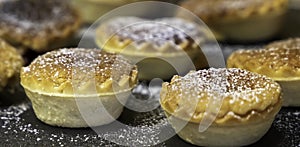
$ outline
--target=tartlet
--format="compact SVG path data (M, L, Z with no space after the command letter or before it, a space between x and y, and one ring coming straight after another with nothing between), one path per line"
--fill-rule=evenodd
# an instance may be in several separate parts
M283 92L284 106L300 106L300 95L299 91L300 81L300 52L299 48L291 48L287 47L294 44L287 45L289 44L284 45L277 42L273 44L274 47L264 49L250 50L240 50L233 52L230 56L227 61L227 67L234 68L239 68L254 72L265 75L271 78L280 84ZM282 45L285 47L280 47Z
M265 46L265 48L291 48L300 49L300 38L288 38L290 39L275 41L270 43Z
M80 25L80 18L78 14L66 1L54 0L14 0L12 1L0 1L0 37L1 37L15 46L20 46L32 49L38 52L45 52L55 48L64 46L70 39L72 35L76 32Z
M11 84L15 83L16 79L19 79L20 71L20 70L23 65L23 60L21 56L14 47L13 47L6 42L4 40L0 39L0 81L0 91L9 84Z
M71 0L72 5L79 10L84 22L89 23L93 23L103 15L116 8L126 4L138 1L140 0Z
M98 49L60 49L60 50L49 52L36 58L29 66L22 68L21 73L21 84L24 88L27 95L31 101L35 113L38 119L50 125L65 127L83 127L103 125L111 122L118 118L123 109L123 105L127 101L128 95L137 82L137 73L136 66L129 64L129 62L119 55L111 54ZM93 88L97 92L89 91ZM90 114L87 116L81 116L85 114ZM99 101L103 104L98 105ZM106 111L100 112L104 109ZM106 112L109 114L104 114Z
M204 29L200 26L194 23L178 18L162 18L153 20L149 20L136 17L117 17L105 22L97 28L96 35L96 42L99 47L109 52L117 53L121 54L133 62L136 63L139 69L139 79L146 80L150 80L154 78L169 79L175 74L186 74L189 70L197 68L198 69L208 67L207 61L199 46L205 39Z
M24 62L21 56L15 48L6 42L4 40L0 39L0 104L3 105L8 105L8 106L19 102L24 101L24 92L21 87L19 83L20 83L20 77L19 79L20 74L20 70L24 63Z
M5 87L10 86L12 86L18 83L19 76L21 67L23 66L23 60L21 56L14 47L13 47L6 42L4 40L0 39L0 93Z
M183 77L178 76L174 76L170 83L163 83L160 102L167 116L169 121L179 136L184 140L193 144L201 146L242 146L251 144L259 140L269 129L273 121L275 116L281 108L281 90L279 84L270 79L265 76L239 69L224 69L226 68L216 69L212 68L207 70L192 71ZM219 111L214 112L216 117L210 126L203 132L199 132L199 123L206 117L213 117L212 113L208 113L207 109L211 104L214 110L218 110L214 102L218 100L221 104ZM180 126L185 123L187 125Z
M288 4L288 0L188 0L182 2L181 6L191 11L205 22L212 30L216 34L217 39L222 40L236 41L243 42L248 42L259 41L271 38L280 30L286 9ZM178 16L186 17L184 13L179 12Z
M300 0L289 0L289 7L292 9L298 9L299 11L300 7Z

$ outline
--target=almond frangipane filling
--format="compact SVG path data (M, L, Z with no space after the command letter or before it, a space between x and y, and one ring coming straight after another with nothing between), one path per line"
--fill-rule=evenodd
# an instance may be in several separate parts
M209 102L215 102L223 99L220 110L217 114L217 117L215 123L220 124L228 122L245 121L250 121L258 117L265 117L276 112L281 103L280 90L280 86L272 80L264 76L249 72L244 70L231 68L232 69L216 69L212 68L207 70L192 71L183 77L177 76L173 77L170 83L164 83L161 94L161 103L163 108L169 113L177 117L198 123L202 120L206 112Z
M273 42L267 45L266 48L295 48L300 49L300 38L290 38L290 39L278 41Z
M74 85L79 88L74 90L86 91L94 84L98 93L103 93L120 92L117 90L125 90L133 87L137 79L137 73L136 66L131 65L129 62L119 55L108 53L98 49L61 49L61 50L49 52L35 59L28 67L24 67L21 72L21 84L26 88L30 90L43 93L62 94L74 94L73 87Z
M193 23L177 18L166 18L158 19L151 21L145 19L133 17L121 17L119 18L115 18L111 20L100 26L97 30L97 42L105 48L113 48L109 46L114 46L115 49L121 50L125 48L137 52L141 52L156 53L158 50L160 53L165 52L172 52L195 49L199 43L203 41L204 32L202 31L200 27Z
M280 47L278 48L274 48L254 50L240 50L233 53L228 59L227 63L228 67L235 68L240 68L244 69L261 74L265 75L274 79L275 80L291 80L300 79L300 50L296 48L288 48Z
M234 19L241 18L239 19L247 18L253 16L262 15L285 8L287 5L287 0L189 0L184 2L183 2L181 6L190 10L202 19L204 22L217 21L220 19Z
M0 40L0 80L0 89L6 86L10 78L13 78L14 76L18 76L20 70L23 64L23 61L21 56L16 50L16 49L11 46L7 43L1 39Z

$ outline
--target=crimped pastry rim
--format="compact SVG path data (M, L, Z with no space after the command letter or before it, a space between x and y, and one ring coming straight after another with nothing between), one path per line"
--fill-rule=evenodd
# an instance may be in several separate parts
M96 35L95 42L97 46L109 52L115 53L119 53L125 50L123 54L127 55L142 56L140 57L147 56L154 56L171 57L183 55L186 53L193 52L201 50L200 46L205 40L205 31L200 28L196 23L179 18L173 17L164 17L160 19L148 19L140 17L133 17L135 19L142 19L127 25L121 26L124 28L129 27L135 24L139 25L144 22L149 23L153 21L159 24L166 25L173 28L172 24L164 24L167 23L162 20L168 21L169 18L171 23L173 20L184 21L188 24L194 25L196 31L202 35L192 37L193 41L187 40L189 39L183 40L187 42L182 42L178 44L171 42L165 41L163 45L157 46L151 42L145 41L141 44L135 44L137 41L129 37L120 40L120 36L116 32L110 33L106 31L109 27L111 22L118 20L118 19L131 18L131 17L125 16L123 17L119 17L113 18L99 25L96 29ZM159 50L162 48L167 48L165 47L174 48L179 47L179 50L172 50L172 52L167 52L164 50ZM180 28L180 26L176 26L175 29L178 30L191 38L191 34L185 33L183 28ZM150 45L155 51L147 51ZM130 51L126 50L128 44L132 48ZM140 46L142 49L141 51Z
M199 49L190 50L184 51L184 50L177 52L168 53L158 52L147 52L129 51L124 51L119 49L115 49L114 47L106 45L103 46L103 45L100 40L97 40L96 42L98 46L103 47L103 51L104 50L110 53L115 53L128 56L148 57L167 57L171 58L175 57L188 55L190 53L194 53L202 51Z
M267 112L267 109L261 112L253 110L248 114L246 116L242 117L239 119L230 120L229 122L225 121L224 123L220 123L214 122L219 118L216 118L212 124L212 126L214 126L219 127L217 126L227 127L236 126L236 124L243 125L256 124L261 122L265 120L266 119L274 118L281 108L282 102L283 101L281 97L280 99L275 105L269 106L269 109L272 108L270 112ZM176 114L170 112L168 108L167 110L162 103L161 106L165 112L169 114L178 119L186 121L189 123L199 124L202 121L201 119L200 122L196 121L193 121L191 116L188 121L186 118L181 118L180 116L176 116ZM264 112L268 114L260 120L255 118L256 117ZM221 118L220 119L224 118L229 115L233 115L228 113ZM240 117L240 115L230 111L234 115ZM252 115L250 114L254 112L255 114ZM248 118L246 117L251 116Z

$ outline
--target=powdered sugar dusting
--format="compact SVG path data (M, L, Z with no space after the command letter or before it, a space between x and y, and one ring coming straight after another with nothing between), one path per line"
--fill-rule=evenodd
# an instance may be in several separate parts
M37 58L27 67L23 69L22 77L26 78L33 77L38 80L47 79L51 80L51 82L59 84L63 83L64 81L77 80L72 78L88 77L90 76L82 76L85 75L91 75L90 77L95 76L95 79L100 83L104 83L107 79L112 78L117 81L121 78L122 75L127 75L131 74L131 70L136 67L132 65L126 59L119 56L119 55L107 53L101 50L97 49L60 49L60 50L49 52ZM80 74L75 77L71 74Z
M3 109L1 107L0 112L1 132L3 133L1 136L1 145L11 145L12 141L14 141L14 146L18 143L23 146L33 146L31 145L40 146L71 146L84 146L88 145L105 146L118 146L122 145L135 146L147 146L159 144L159 146L165 146L163 142L162 144L159 137L163 128L171 128L168 123L163 113L163 112L160 108L150 112L139 114L129 125L133 127L122 128L112 132L106 132L97 134L90 129L69 129L57 127L53 127L43 124L36 119L30 120L25 115L34 115L31 107L29 103L25 103L23 104L16 105ZM33 118L34 116L30 116Z
M230 56L228 60L228 64L230 67L234 67L246 69L252 71L263 74L269 77L279 78L290 77L299 77L300 75L300 50L296 48L276 47L277 46L281 46L279 45L274 45L275 47L267 48L269 49L247 50L240 50L235 52Z
M104 139L109 140L118 144L125 146L153 146L159 144L163 147L163 144L161 144L164 140L161 139L168 139L167 135L163 136L161 135L167 132L161 132L164 130L170 131L167 133L171 133L175 134L172 129L172 128L165 117L165 116L163 112L160 108L155 110L148 113L145 113L134 119L132 124L123 128L118 130L119 131L105 133L100 135L104 137Z
M290 108L286 108L281 110L281 113L278 114L273 124L274 128L280 132L281 135L282 133L283 140L282 138L278 146L295 146L299 147L300 145L300 112L299 108L294 109Z
M21 132L26 133L31 133L35 135L39 134L39 133L38 129L34 128L33 127L31 124L19 125L21 124L23 120L22 121L21 115L29 109L30 109L30 105L27 103L21 103L23 104L15 105L11 106L6 109L1 109L0 112L0 120L3 121L1 128L7 130L3 132L5 133L4 134L14 133L17 134ZM14 125L16 125L19 127L14 127Z
M123 41L129 39L133 40L136 45L138 46L146 42L151 44L159 48L169 43L170 44L175 47L174 49L180 50L184 49L179 46L185 44L189 44L188 46L196 45L201 42L204 38L204 34L202 29L198 25L188 21L177 18L165 18L150 20L140 18L132 17L118 17L120 18L115 18L109 21L105 25L106 30L109 35L108 36L112 35L116 35L119 37L119 41ZM186 49L191 49L187 47Z
M270 79L264 76L252 73L244 70L238 69L216 69L212 68L207 70L202 70L195 72L191 72L184 77L173 80L174 84L172 87L174 90L188 89L194 88L192 90L200 92L201 91L205 91L209 92L211 91L215 91L224 96L235 95L235 97L239 97L243 92L251 92L255 93L257 92L261 92L267 89L277 89L279 85L275 83Z
M25 35L32 35L38 33L42 30L47 29L47 31L57 27L61 27L66 24L70 24L74 23L76 15L67 3L63 1L57 0L45 0L41 1L37 0L31 1L33 0L13 0L11 1L5 1L1 2L0 9L0 26L13 27L17 32L22 33L28 33Z

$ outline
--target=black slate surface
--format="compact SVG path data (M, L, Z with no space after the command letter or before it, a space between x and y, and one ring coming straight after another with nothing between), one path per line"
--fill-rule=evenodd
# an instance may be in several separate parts
M120 146L111 142L110 142L105 139L109 136L115 139L124 139L121 135L132 139L131 140L139 139L140 136L135 135L135 130L123 130L99 135L89 128L76 129L72 129L49 126L43 123L36 118L31 106L24 93L22 90L18 90L17 95L9 94L0 94L0 146ZM264 137L256 143L249 146L254 147L268 146L277 147L300 147L300 107L283 107L277 116L270 129ZM145 129L145 133L153 131L156 132L161 132L166 130L157 130L169 126L160 107L155 110L143 113L139 113L125 108L118 121L131 126L148 127L152 125L160 126L157 128ZM286 21L286 26L283 30L282 35L284 39L290 36L300 36L298 26L300 25L299 20L299 11L293 10ZM225 60L231 52L237 49L244 48L258 48L265 43L258 43L245 45L243 44L234 44L222 43L221 46ZM155 146L180 147L184 146L188 147L192 145L182 140L176 135L168 140ZM157 93L148 98L142 99L146 96L144 92L136 91L137 98L144 101L152 105L158 102ZM155 142L151 137L145 138L139 143L148 143ZM128 145L130 146L141 146L138 142ZM141 90L148 89L144 82ZM131 98L131 102L136 102L135 98ZM153 87L160 88L157 85ZM123 143L127 143L125 139ZM291 29L289 26L292 24ZM172 132L172 130L167 130L168 131Z
M116 133L106 133L99 135L89 128L76 129L72 129L49 126L43 123L36 118L30 104L26 102L13 106L4 106L0 107L0 136L1 146L120 146L116 144L105 140L105 134L111 136L116 135L112 138L117 139L122 135L132 139L131 141L140 138L131 134L137 131L128 129L127 132L117 130ZM269 131L261 140L250 146L253 147L267 146L278 147L293 147L300 146L300 108L282 108ZM162 124L168 125L160 107L159 107L151 112L140 113L127 109L126 108L118 120L119 122L133 126L143 126L148 127L149 125ZM180 147L185 146L193 146L190 144L185 142L176 135L164 142L157 145L158 146L176 146ZM147 136L147 131L157 131L154 129L145 129ZM139 146L143 144L128 144L131 146ZM147 140L141 140L146 142ZM151 137L150 142L151 144Z

